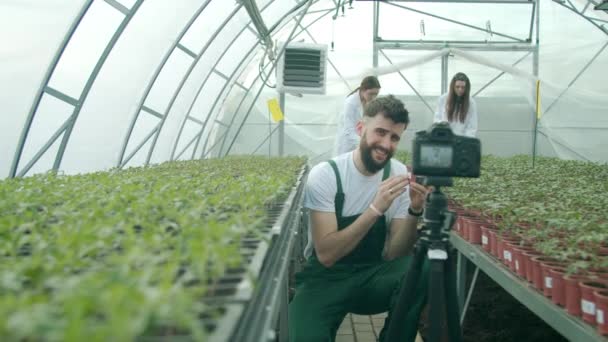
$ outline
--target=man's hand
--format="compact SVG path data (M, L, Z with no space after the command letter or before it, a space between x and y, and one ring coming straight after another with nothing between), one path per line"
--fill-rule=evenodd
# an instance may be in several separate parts
M420 212L423 210L425 198L427 193L430 189L425 188L423 185L417 183L413 180L409 181L410 188L409 192L410 198L410 206L412 210L416 212Z
M380 184L378 191L372 203L374 206L376 208L383 213L389 208L395 199L405 192L407 185L411 183L408 177L404 175L399 175L388 178Z

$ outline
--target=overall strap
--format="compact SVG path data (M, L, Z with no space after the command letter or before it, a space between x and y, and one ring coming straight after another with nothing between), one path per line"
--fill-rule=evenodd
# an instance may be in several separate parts
M337 185L337 189L335 197L335 209L337 219L342 217L342 213L344 202L344 193L342 187L340 175L336 164L334 160L329 160L328 162L331 166L335 174L336 178Z

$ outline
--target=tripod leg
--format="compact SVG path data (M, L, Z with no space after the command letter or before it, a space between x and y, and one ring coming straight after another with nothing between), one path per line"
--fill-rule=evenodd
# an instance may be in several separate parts
M431 342L437 342L441 340L443 322L445 321L444 310L444 297L445 293L444 288L444 260L431 260L429 287L429 309L430 329L430 333L429 337Z
M417 295L426 296L426 291L417 291L420 289L426 289L426 277L423 271L423 267L426 260L426 253L427 249L425 245L418 243L415 249L414 255L411 260L407 273L400 287L398 296L394 304L387 324L380 334L380 341L414 341L416 334L418 321L422 307L425 298L417 297Z
M445 263L446 284L445 289L446 305L447 323L450 342L462 342L462 334L459 316L459 308L456 285L456 269L454 264L452 261L456 251L451 251L449 258Z

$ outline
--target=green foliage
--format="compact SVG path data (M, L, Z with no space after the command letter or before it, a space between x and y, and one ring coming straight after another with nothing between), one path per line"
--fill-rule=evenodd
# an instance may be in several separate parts
M562 160L555 158L537 157L533 169L531 156L519 156L504 158L489 155L482 158L481 178L455 178L454 187L444 188L449 197L464 208L480 212L488 218L496 221L498 228L518 234L534 244L535 248L548 255L563 259L580 259L589 261L577 263L577 267L599 267L608 264L607 257L597 257L597 249L608 240L608 165L583 162ZM398 159L407 161L407 154L397 155Z
M296 183L298 173L305 161L301 158L231 157L201 161L170 162L154 166L70 176L57 175L50 173L26 178L10 179L0 182L0 333L5 340L82 341L126 341L167 328L204 340L204 333L199 316L212 314L200 299L205 295L208 283L222 275L229 268L244 266L238 243L245 235L254 233L264 226L268 206L282 201Z

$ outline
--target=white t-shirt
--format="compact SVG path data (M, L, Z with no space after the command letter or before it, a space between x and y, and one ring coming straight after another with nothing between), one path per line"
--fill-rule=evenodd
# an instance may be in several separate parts
M371 176L362 175L354 164L353 151L334 158L338 168L345 196L342 214L345 217L361 214L367 209L377 193L378 187L382 181L383 169ZM336 176L329 162L322 162L313 167L310 171L304 191L304 208L324 212L335 212L335 197L337 190ZM396 198L385 214L387 226L393 218L405 218L410 204L409 187L403 194ZM395 159L391 159L391 176L404 174L408 173L406 166ZM312 229L309 218L308 237L308 243L303 253L307 259L312 253L313 248Z
M356 124L361 119L363 112L363 108L359 94L359 90L354 92L346 98L342 111L338 120L335 143L334 146L334 155L340 155L344 153L352 151L358 147L360 138L356 131Z
M449 122L451 128L454 134L463 136L476 137L478 126L478 118L476 104L475 100L473 98L469 98L469 108L464 123L459 121ZM439 98L434 117L434 123L443 121L448 122L446 110L446 102L448 94L446 93Z

